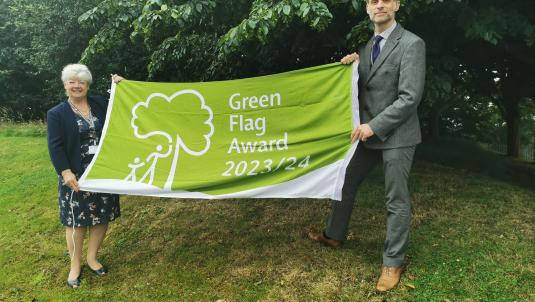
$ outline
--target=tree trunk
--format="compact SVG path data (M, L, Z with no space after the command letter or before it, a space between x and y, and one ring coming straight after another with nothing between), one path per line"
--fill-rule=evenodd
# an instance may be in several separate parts
M177 167L179 155L180 145L181 140L180 140L178 136L176 136L175 140L176 140L174 153L173 160L168 177L163 189L166 191L171 192L172 190L172 186L175 174Z
M503 88L503 99L505 115L504 117L506 122L507 128L507 156L516 158L519 157L520 145L520 134L519 130L520 126L520 110L519 106L521 98L517 91L517 90L511 80L512 79L508 79Z
M520 143L519 127L520 121L520 114L519 109L518 102L515 102L515 104L509 104L506 108L506 113L507 135L507 156L514 157L519 157Z
M440 124L442 113L454 104L452 103L437 103L433 105L429 114L429 119L428 119L430 130L429 128L429 133L432 140L437 142L440 138Z

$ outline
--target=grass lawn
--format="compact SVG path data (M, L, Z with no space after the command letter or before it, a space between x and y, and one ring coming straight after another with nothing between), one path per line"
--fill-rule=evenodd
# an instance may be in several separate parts
M367 179L360 190L350 226L350 239L341 250L332 250L304 239L303 228L310 224L323 228L330 212L330 202L326 200L235 200L213 201L169 199L123 196L122 201L122 217L112 224L100 254L101 261L109 267L110 274L102 278L96 277L86 268L82 274L82 287L74 291L65 286L69 263L65 245L64 230L58 219L56 179L46 151L46 139L38 130L8 130L0 128L0 301L535 301L535 187L523 186L459 169L420 160L416 161L411 178L413 205L412 235L408 253L408 265L399 287L387 294L377 294L374 289L380 267L385 228L385 211L383 203L383 183L381 171L377 170Z

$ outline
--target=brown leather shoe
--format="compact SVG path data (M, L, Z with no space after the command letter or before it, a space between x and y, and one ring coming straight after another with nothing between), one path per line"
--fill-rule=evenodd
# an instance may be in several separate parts
M307 230L307 235L310 240L316 241L328 247L334 248L338 248L342 246L342 241L333 239L327 237L324 232L318 232L314 227L310 226Z
M379 279L376 287L377 291L381 292L385 292L393 288L399 283L401 275L403 271L403 267L393 267L383 266L382 269L381 275Z

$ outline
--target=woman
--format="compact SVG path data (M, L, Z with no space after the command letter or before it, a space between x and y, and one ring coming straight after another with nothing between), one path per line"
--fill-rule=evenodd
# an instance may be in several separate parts
M77 180L83 173L91 161L98 146L107 109L108 100L98 96L88 96L88 90L92 80L91 72L84 64L71 64L64 67L61 78L68 98L48 111L47 115L48 133L48 148L52 163L58 175L59 181L59 199L60 221L66 228L66 239L71 261L70 271L67 281L67 285L72 288L80 287L81 260L82 250L86 229L90 230L86 261L88 266L98 276L104 276L108 271L97 259L97 253L105 237L109 222L120 216L119 196L110 194L96 193L80 191ZM124 78L117 75L112 75L112 79L116 84Z

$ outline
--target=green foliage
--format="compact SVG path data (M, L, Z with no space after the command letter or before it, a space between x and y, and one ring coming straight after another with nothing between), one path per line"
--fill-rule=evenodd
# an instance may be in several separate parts
M267 43L270 31L279 31L287 28L292 20L296 19L305 24L318 31L323 31L331 21L333 17L324 1L308 0L287 0L274 3L268 1L256 0L253 3L249 17L244 19L239 25L230 29L219 41L220 55L225 55L237 51L246 42L253 41L257 41L264 44Z
M99 29L99 33L91 39L89 47L85 51L83 58L84 62L94 64L103 61L101 54L118 53L118 56L111 56L107 63L115 62L117 57L124 61L124 66L130 65L134 62L139 62L139 65L134 63L135 72L124 74L128 77L167 80L172 79L186 81L199 78L206 73L206 69L199 69L199 66L206 66L207 59L214 56L214 45L222 26L230 20L221 20L221 11L215 11L216 1L183 1L179 3L170 1L136 1L105 1L80 17L80 22L86 26ZM243 7L245 1L226 1L217 7L229 16L231 11L239 6ZM129 57L132 48L137 50L138 54ZM140 70L145 69L145 74Z
M529 12L535 9L533 2L527 1L510 1L494 0L490 1L439 1L423 8L420 1L406 2L400 13L400 17L409 28L423 37L428 47L428 73L425 99L420 111L430 119L424 122L424 129L432 129L441 128L443 134L474 139L482 141L505 139L504 133L508 133L509 147L514 149L515 136L523 136L524 126L520 130L515 127L520 104L535 102L535 93L530 78L535 71L535 61L529 53L533 51L534 18ZM446 114L437 119L436 115ZM527 142L523 137L518 141ZM435 23L439 26L428 26ZM441 125L432 125L437 122Z
M217 80L263 75L337 61L344 55L356 51L370 39L373 28L365 10L366 0L132 0L94 0L81 3L45 0L5 0L0 5L0 118L12 120L44 119L44 113L62 94L61 82L56 79L62 66L80 59L89 66L94 75L93 93L102 93L109 88L109 73L118 73L130 79L183 82ZM478 1L411 0L402 2L396 19L405 27L421 36L427 43L427 81L425 97L420 108L424 129L440 129L443 134L488 140L490 136L503 138L504 124L508 127L521 119L521 128L507 132L509 136L519 134L522 142L529 142L531 105L535 97L535 89L531 79L535 71L534 47L535 37L534 2L526 0L516 1L500 0ZM495 110L489 111L485 104L490 102Z
M323 56L321 63L327 62L324 53L332 54L333 49L338 52L341 45L347 44L344 36L351 25L343 18L342 22L335 22L331 10L335 10L341 16L354 11L351 1L255 1L251 4L247 1L233 0L235 1L146 1L142 4L138 1L105 1L83 15L79 20L86 26L93 28L99 32L90 42L84 54L83 61L94 64L104 60L102 54L122 49L120 58L132 47L128 45L117 45L118 41L125 41L116 37L129 35L138 50L143 48L143 54L137 57L147 58L146 66L148 79L182 81L220 79L255 75L288 69L292 65L304 67L309 58ZM320 34L320 38L332 40L334 36L338 41L329 41L325 51L319 54L317 49L306 48L310 45L314 45L318 42L308 39L313 32ZM280 55L273 57L268 52L279 52ZM285 56L289 56L293 64L289 64ZM286 49L280 44L289 44ZM257 54L266 54L258 58ZM142 40L143 46L138 45Z
M459 23L465 30L465 36L470 39L481 39L495 45L502 43L506 37L523 40L527 45L531 47L535 41L535 26L526 14L520 10L522 8L508 1L504 7L488 6L484 6L477 10L471 9L465 10L460 14Z
M63 90L60 78L61 69L64 65L78 61L81 53L87 46L86 42L91 33L81 29L77 22L78 15L95 5L97 1L85 1L81 3L63 0L56 1L46 0L7 0L0 3L0 92L0 119L6 119L16 121L41 120L45 118L46 110L63 97Z
M141 1L119 0L121 1L109 0L99 1L98 5L80 15L77 20L86 31L95 33L88 41L88 45L81 55L81 62L89 66L93 73L97 74L96 80L93 86L93 90L104 92L109 88L110 84L109 74L117 73L129 78L135 78L142 79L147 77L146 67L149 54L142 41L134 39L130 39L130 35L133 29L133 23L137 18L143 7Z
M165 1L154 0L150 0L146 2L141 13L134 22L134 31L132 35L140 35L144 37L145 43L150 50L154 50L162 42L165 37L174 36L178 33L183 32L189 27L189 29L198 25L208 22L208 17L212 15L216 6L216 1L199 0L187 1L186 3L177 5L173 3L167 4L161 4Z
M366 43L370 35L371 25L365 13L365 0L353 1L283 0L279 1L255 0L250 6L241 1L189 1L145 1L143 8L136 0L137 5L130 5L128 16L112 13L107 23L118 24L120 19L131 25L116 27L130 30L132 39L142 38L150 58L147 67L149 78L153 79L182 81L220 79L265 74L332 61ZM458 101L468 94L470 100L492 97L499 108L510 100L495 97L500 89L493 81L493 71L497 69L495 57L485 60L485 56L473 57L467 53L479 53L484 49L494 48L499 49L507 48L510 40L519 41L530 48L534 33L532 21L525 12L529 5L524 2L511 2L497 0L489 2L441 1L403 1L398 18L405 26L422 36L428 45L428 71L426 97L421 112L433 112L433 106L446 107L463 105L472 106L467 101ZM94 38L94 42L86 51L96 51L112 40ZM505 53L498 53L507 62L511 60ZM483 87L476 91L470 87ZM126 9L114 9L119 13ZM98 22L103 29L107 27Z
M521 144L525 146L535 146L535 102L525 102L519 107L522 113L521 122L520 120L521 126Z

